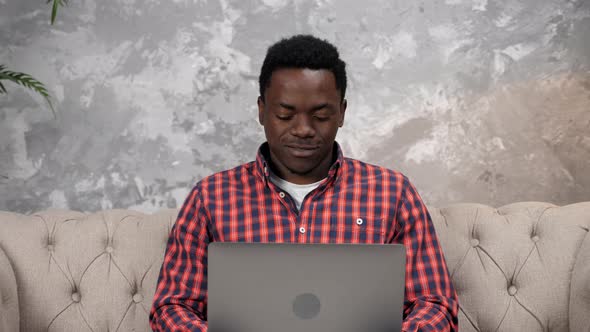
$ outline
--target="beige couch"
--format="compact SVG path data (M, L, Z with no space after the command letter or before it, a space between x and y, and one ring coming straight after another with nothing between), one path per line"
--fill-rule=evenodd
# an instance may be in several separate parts
M176 216L176 210L167 210L151 215L121 209L90 214L68 211L43 211L30 216L0 211L0 331L147 331L149 310L168 234ZM545 203L516 203L496 209L484 205L462 204L431 211L460 300L460 331L590 331L590 201L561 207Z

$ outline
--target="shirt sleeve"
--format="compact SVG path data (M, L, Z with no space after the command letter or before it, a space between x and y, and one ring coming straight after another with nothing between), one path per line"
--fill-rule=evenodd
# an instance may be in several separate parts
M407 254L405 295L402 330L407 332L444 331L458 331L458 299L452 284L441 247L440 247L430 215L416 190L405 177L400 205L396 217L396 224L393 242L405 244Z
M206 316L207 294L207 246L209 242L209 238L207 229L208 219L205 213L201 196L197 186L195 187L187 198L170 233L163 263L161 268L153 303L150 313L150 326L155 331L184 331L207 332Z

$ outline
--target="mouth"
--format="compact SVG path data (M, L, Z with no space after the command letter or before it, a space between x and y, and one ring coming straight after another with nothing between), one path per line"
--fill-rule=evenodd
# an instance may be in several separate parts
M310 157L314 154L315 154L319 147L315 145L286 145L286 146L289 151L294 157L303 158Z

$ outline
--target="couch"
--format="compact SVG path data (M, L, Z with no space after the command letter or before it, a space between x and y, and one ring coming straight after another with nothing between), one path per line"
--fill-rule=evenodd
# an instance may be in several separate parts
M168 235L176 217L177 210L164 210L149 215L127 210L111 210L88 214L73 211L50 210L28 215L0 211L0 331L46 332L51 331L149 331L148 315ZM474 204L462 204L430 209L460 301L460 331L590 331L590 201L559 207L548 203L527 202L512 204L498 208Z

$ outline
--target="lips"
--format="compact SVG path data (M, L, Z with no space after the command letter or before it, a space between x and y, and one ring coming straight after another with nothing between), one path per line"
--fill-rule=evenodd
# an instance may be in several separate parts
M291 155L298 158L305 158L313 156L319 148L318 146L314 145L297 145L291 144L293 145L286 145L287 148Z

